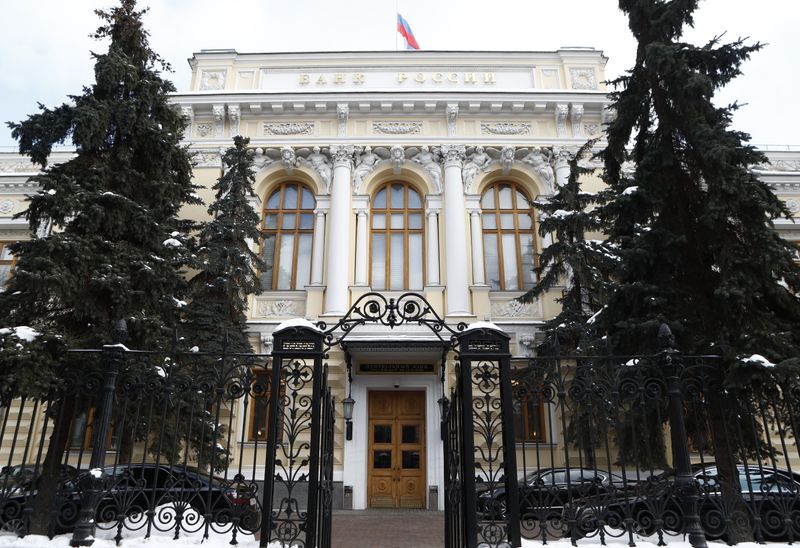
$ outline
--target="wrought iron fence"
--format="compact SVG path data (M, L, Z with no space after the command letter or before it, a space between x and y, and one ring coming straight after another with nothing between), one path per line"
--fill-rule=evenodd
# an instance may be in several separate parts
M45 398L4 397L0 411L0 530L22 536L31 533L53 535L72 532L72 545L91 545L96 529L110 530L117 542L128 536L225 536L234 544L241 536L260 533L263 544L291 539L296 546L329 546L332 466L333 404L325 371L317 371L311 388L288 361L273 370L270 356L257 354L134 351L117 344L100 350L70 352L69 370ZM297 429L324 431L311 467L304 459L301 473L291 470L295 456L310 449ZM303 517L302 535L264 526L286 517ZM299 426L297 419L313 400L316 423ZM306 493L302 498L293 497L286 484ZM312 492L322 493L322 503L315 507ZM280 504L291 498L290 509ZM316 540L327 534L328 541Z

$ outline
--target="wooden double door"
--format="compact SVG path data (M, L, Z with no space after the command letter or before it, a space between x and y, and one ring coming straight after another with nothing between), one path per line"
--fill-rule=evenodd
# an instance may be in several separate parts
M424 508L426 479L425 466L425 393L421 391L370 391L369 396L369 441L368 492L369 506L373 508Z

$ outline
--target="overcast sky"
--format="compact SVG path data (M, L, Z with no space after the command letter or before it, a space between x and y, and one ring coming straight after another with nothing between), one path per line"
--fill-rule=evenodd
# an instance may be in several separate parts
M188 89L189 69L186 59L201 49L232 48L240 52L390 50L396 49L395 14L397 8L408 21L422 50L553 50L563 46L589 46L603 50L608 58L607 77L615 76L631 66L636 47L615 0L344 0L337 2L326 0L141 0L141 5L151 7L145 19L153 48L172 64L174 73L168 76L180 91ZM800 3L793 0L703 0L697 13L695 29L687 31L686 39L699 44L727 31L726 39L746 37L769 44L742 67L744 73L719 95L719 101L747 103L734 117L734 128L751 133L753 143L800 145L798 109L795 105L800 75L798 56L800 49ZM93 79L89 50L104 51L105 46L87 37L99 25L92 9L113 5L109 0L0 0L3 15L0 25L0 121L18 121L35 111L37 101L54 107ZM0 146L15 145L7 128L0 129Z

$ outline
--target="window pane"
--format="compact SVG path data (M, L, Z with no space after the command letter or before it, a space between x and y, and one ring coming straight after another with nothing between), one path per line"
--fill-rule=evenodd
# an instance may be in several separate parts
M315 200L313 194L306 188L302 188L302 201L301 205L302 209L313 209L315 206Z
M372 262L371 283L372 289L377 289L381 290L386 288L385 270L386 248L385 234L372 234Z
M264 227L268 229L277 229L278 217L278 213L266 213L264 220Z
M514 230L514 214L500 214L501 224L501 228L505 230Z
M423 218L422 214L414 213L408 215L408 223L410 229L422 229Z
M312 234L300 234L298 242L296 285L296 289L304 289L310 282L310 268L311 262Z
M391 451L382 450L380 451L374 451L373 462L373 469L388 469L392 468L391 459Z
M286 185L284 191L284 196L283 209L296 209L298 202L297 187L294 185Z
M392 443L392 425L374 425L374 436L373 443Z
M280 190L274 192L270 196L268 200L266 205L266 209L275 210L279 209L280 205Z
M490 187L484 194L481 201L481 205L483 209L495 209L494 191L494 187Z
M262 242L261 258L265 264L265 268L262 270L261 277L261 287L268 290L272 289L275 251L275 245L276 235L264 235Z
M419 443L420 439L419 434L419 427L416 425L402 425L402 443L407 443L411 444L415 443Z
M488 214L484 213L482 216L483 222L483 229L497 229L496 220L496 216L493 214Z
M533 286L535 276L533 271L534 263L534 257L533 238L532 234L525 234L521 233L520 236L521 253L523 284L523 289L527 290Z
M391 214L391 229L400 229L404 228L404 216L401 212L400 214Z
M373 214L373 229L386 229L386 214Z
M277 285L276 289L291 289L292 279L292 265L294 253L294 235L283 234L281 238L280 244L279 267Z
M499 209L513 209L512 200L512 195L510 186L502 185L499 190Z
M390 205L392 209L402 209L405 207L404 200L404 186L399 184L393 184L391 187Z
M267 428L268 400L266 394L262 394L252 399L253 411L253 422L251 432L251 440L267 440Z
M418 193L414 189L408 188L408 208L410 209L421 208L422 206L421 199Z
M375 208L382 209L386 209L386 189L384 188L379 191L375 196L373 206Z
M409 281L409 285L408 289L415 290L419 290L423 288L423 257L422 234L409 234L409 266L408 271Z
M496 235L492 234L483 234L484 244L485 268L487 283L492 290L499 290L501 286L500 281L498 254L498 241Z
M530 230L532 227L532 218L530 214L526 214L518 214L518 224L520 230Z
M526 209L530 208L530 204L526 196L518 190L516 192L516 209Z
M526 403L527 421L527 430L526 434L528 440L534 440L541 441L544 439L543 424L542 418L540 411L540 403L534 397Z
M420 451L402 451L402 469L420 469Z
M517 270L516 239L514 234L502 234L503 267L504 275L504 290L516 290L519 288Z
M5 264L0 264L0 288L2 288L5 283L8 279L10 277L11 265Z
M295 226L295 214L290 214L284 213L282 217L282 229L294 230Z
M300 224L299 229L313 229L313 214L300 214Z
M10 249L7 244L0 244L0 260L11 260L12 258L12 254Z
M404 237L402 234L392 234L391 239L390 279L390 289L395 290L404 289L404 258L405 254Z

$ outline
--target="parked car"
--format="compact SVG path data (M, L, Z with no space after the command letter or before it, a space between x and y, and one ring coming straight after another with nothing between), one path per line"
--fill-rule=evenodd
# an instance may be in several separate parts
M518 492L521 521L561 521L564 508L571 500L606 492L612 484L616 487L622 488L626 483L621 476L606 471L583 468L553 468L538 470L528 474L518 484ZM498 484L479 483L476 488L479 513L490 519L504 518L507 514L506 486Z
M171 519L172 512L161 514L157 509L170 508L180 511L182 515L188 510L194 510L201 518L210 515L214 522L223 524L230 523L238 518L239 527L245 531L254 531L259 527L261 515L254 490L246 481L227 481L198 469L181 466L146 464L131 464L104 468L105 487L97 506L96 519L98 523L116 523L123 519L136 521L147 519L146 513L151 509L156 510L155 519ZM57 532L61 533L73 530L79 518L82 500L81 486L84 475L92 472L84 471L71 477L59 485L57 520ZM0 495L0 530L20 530L24 507L37 496L31 474L31 479L26 480L4 496ZM9 477L20 477L23 475L9 471Z
M607 527L621 529L626 528L626 518L631 518L634 532L647 536L654 534L659 529L669 532L682 532L684 528L684 516L681 503L676 492L674 474L664 473L638 485L635 489L617 492L612 495L585 497L575 503L579 537L589 535L598 529L601 522ZM738 485L757 539L775 541L800 539L800 474L775 468L738 465ZM693 476L699 486L698 513L702 528L709 539L725 539L727 534L727 519L733 504L722 495L718 468L712 464L695 468Z

